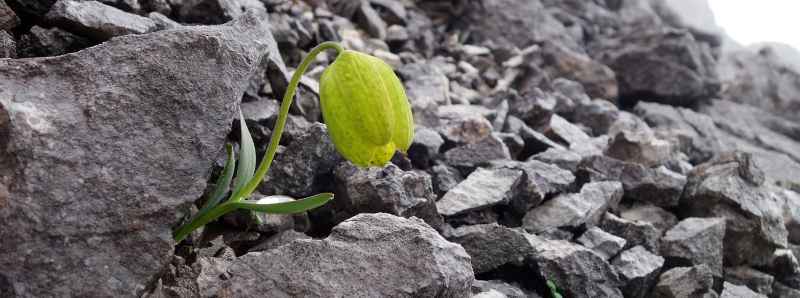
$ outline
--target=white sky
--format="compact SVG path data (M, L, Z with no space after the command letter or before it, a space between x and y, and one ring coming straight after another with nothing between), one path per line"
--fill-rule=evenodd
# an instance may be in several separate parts
M708 0L714 13L717 23L735 40L744 45L765 41L780 42L791 45L796 49L800 49L800 0Z

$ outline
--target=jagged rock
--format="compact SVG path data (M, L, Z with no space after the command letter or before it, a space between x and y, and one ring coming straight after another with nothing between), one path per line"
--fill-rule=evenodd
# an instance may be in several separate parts
M677 224L678 220L675 215L664 209L654 205L637 203L629 207L623 207L620 213L621 218L632 221L641 221L650 223L663 234L665 232Z
M618 208L623 192L621 183L616 182L600 182L585 184L579 193L560 195L529 211L522 219L523 226L526 230L534 233L557 228L564 228L570 230L584 226L591 227L598 224L606 211Z
M741 286L732 284L727 282L724 283L724 288L719 298L765 298L768 296L761 294L757 293L745 286Z
M360 214L336 226L328 237L322 240L297 240L269 251L249 253L233 262L228 270L229 278L217 294L228 293L237 297L271 297L301 295L309 297L331 297L361 295L386 297L391 296L427 297L440 295L446 297L467 297L471 294L470 288L474 278L468 256L461 246L448 242L431 228L418 219L406 219L386 214Z
M651 251L658 252L658 240L661 234L653 225L647 222L639 221L632 221L617 217L617 216L611 213L606 213L599 227L605 231L622 238L626 240L626 248L641 245Z
M436 204L439 213L445 216L452 216L461 214L476 210L489 208L496 205L508 203L511 199L519 193L518 187L523 177L523 171L519 170L503 168L493 169L478 168L463 181L447 192Z
M51 7L57 0L35 0L31 1L27 0L5 0L10 6L15 7L17 14L26 14L37 17L40 17L44 15L49 11Z
M557 115L552 115L544 131L545 135L552 139L563 143L570 147L578 144L587 142L592 138L577 126L563 118Z
M679 267L668 270L661 275L657 284L653 290L653 298L716 298L717 295L712 288L714 284L713 273L705 264L692 267Z
M0 189L5 189L0 210L1 237L0 250L0 276L18 296L139 296L164 268L173 252L172 230L179 222L175 212L202 195L211 163L222 148L234 114L236 102L244 92L244 85L265 53L269 29L257 16L249 14L235 22L222 26L188 28L145 35L123 36L75 54L50 58L0 59L0 132L5 136L0 143ZM69 245L53 245L53 239L69 239Z
M726 227L724 243L725 263L733 266L746 264L753 265L766 265L776 248L785 248L787 244L787 232L784 225L781 208L782 204L769 194L763 186L764 174L756 165L748 153L728 153L698 166L691 172L681 202L681 209L686 216L703 217L722 217L726 219Z
M492 134L481 140L476 143L467 144L450 149L444 153L444 159L446 163L456 167L469 169L484 165L496 160L505 160L510 159L510 151L503 141L494 134Z
M13 37L5 31L0 30L0 58L17 58L17 49L16 43Z
M449 80L434 64L421 62L404 65L396 70L398 74L404 81L406 93L412 108L415 124L430 127L438 127L437 106L450 104L449 93Z
M643 246L636 246L623 252L610 263L615 267L621 279L625 285L622 289L625 297L630 297L643 298L648 296L650 290L656 282L665 259L649 252Z
M489 291L481 292L471 296L471 298L506 298L507 296L499 291L492 289L487 290Z
M698 113L689 109L648 102L639 102L634 109L635 113L651 126L657 134L677 145L678 150L688 155L693 163L698 164L706 161L722 150L723 146L720 133L713 120L707 115Z
M725 268L725 281L737 285L742 285L747 287L758 293L768 296L771 294L774 277L770 275L749 267L739 266L741 267L733 267Z
M161 13L155 11L148 14L148 18L150 18L156 25L156 30L166 30L171 29L180 28L182 25L174 21L165 15Z
M541 298L535 293L527 292L523 290L518 287L500 280L491 280L487 281L481 280L475 280L472 285L473 293L479 293L488 291L493 290L499 292L503 295L506 295L501 297L516 298Z
M788 241L794 243L800 243L800 194L793 191L782 189L780 189L772 193L780 200L784 202L783 213L784 223L788 232Z
M356 22L371 36L378 39L385 39L387 34L387 24L380 16L376 10L370 5L370 1L362 0L356 10L354 16Z
M285 230L274 235L268 238L252 247L248 249L248 252L268 251L287 244L299 239L307 240L312 238L302 233L298 232L294 230Z
M545 151L541 153L535 155L531 158L550 164L554 164L561 168L572 172L576 172L578 165L581 161L582 157L578 154L568 150L559 148L550 148Z
M336 189L336 196L332 202L322 210L330 208L334 211L334 224L361 213L383 212L404 217L410 217L415 216L422 219L433 228L440 228L443 222L437 211L436 204L436 196L433 191L431 177L423 172L404 171L391 163L383 168L374 168L362 169L348 162L343 162L334 170Z
M555 142L543 134L536 131L528 126L520 119L514 116L508 116L504 132L506 132L519 135L525 143L525 146L522 151L517 157L519 159L525 159L532 155L543 152L551 148L562 150L567 150L564 146Z
M773 289L772 293L773 297L790 298L800 298L800 290L794 289L787 286L779 282L775 282L773 285Z
M264 6L259 0L182 0L178 10L175 13L180 21L188 23L215 24L221 24L236 18L240 16L247 11L254 11L260 13L267 12Z
M45 17L48 22L73 32L89 37L98 41L104 41L113 37L131 34L142 34L154 31L156 30L156 24L148 18L129 13L96 1L59 0L52 7Z
M626 246L626 240L608 233L597 227L591 227L576 240L584 246L592 250L606 260L609 260L620 252Z
M424 169L430 167L434 160L438 157L440 148L444 143L444 139L434 130L424 127L417 127L415 130L413 142L408 150L408 155L416 167Z
M460 145L476 143L491 135L493 127L491 122L481 115L471 113L465 117L461 117L450 120L450 119L447 120L440 126L437 129L444 139L452 143Z
M0 31L5 30L9 30L15 28L20 23L20 19L12 9L8 6L4 0L0 0Z
M491 163L494 167L498 167L522 170L525 174L520 185L520 193L511 200L510 205L513 211L521 215L525 213L533 207L539 205L546 197L569 190L575 181L575 176L570 172L551 165L534 160L530 160L526 162L508 161L499 161Z
M520 95L513 91L502 93L496 96L503 98L509 103L509 114L518 118L530 127L539 130L547 128L554 114L557 102L555 98L550 94L544 92L537 88L532 92L524 96Z
M509 264L522 266L525 258L531 252L531 245L523 233L502 226L496 224L489 224L465 226L460 227L452 231L451 235L447 236L447 240L460 244L467 252L470 255L473 269L476 274L480 274L495 270L504 265Z
M775 276L776 282L782 282L789 286L800 287L800 263L791 249L780 249L775 251L772 259L767 269L769 272Z
M33 26L29 33L25 34L20 38L19 53L19 57L38 57L55 56L74 52L90 46L91 42L85 38L79 36L63 30L59 28L46 29L38 26Z
M434 190L439 198L442 196L464 180L464 179L460 172L456 168L448 166L445 164L438 164L431 168L432 179Z
M586 89L586 93L593 98L599 98L609 100L615 100L618 96L618 85L615 73L607 66L597 61L593 60L585 54L571 49L565 45L545 40L542 45L540 51L534 52L542 61L537 64L554 79L560 77L576 81L583 85Z
M321 186L317 181L324 179L332 173L334 168L344 159L337 152L327 133L327 127L323 124L315 123L304 134L294 141L281 153L277 155L270 170L259 189L264 194L281 194L299 198L313 195L322 191Z
M577 176L590 181L619 181L623 184L626 198L668 208L677 206L687 180L684 176L673 172L663 167L655 168L648 168L638 164L630 163L603 156L595 156L584 159L579 165Z
M615 270L602 258L588 249L576 244L561 240L547 240L532 235L528 236L534 250L531 257L539 271L540 275L554 282L566 297L623 297L619 289L622 284Z
M590 101L578 101L577 107L574 110L574 116L570 119L577 123L581 124L590 129L594 135L600 135L607 134L612 125L617 121L621 112L620 112L615 104L609 101L600 99L595 99Z
M678 0L669 0L663 1L653 2L653 7L664 22L676 28L687 28L697 40L709 43L713 46L719 46L722 41L723 29L716 24L714 14L710 6L708 1Z
M609 129L608 134L612 137L604 155L624 161L641 164L647 167L652 167L662 165L673 156L673 147L669 142L657 138L652 130L644 121L632 114L623 111L619 113L618 119L612 125Z
M706 264L712 271L715 277L721 277L723 268L723 241L725 234L726 222L724 218L688 218L683 220L667 232L661 240L660 247L660 254L666 258L669 265L678 266Z

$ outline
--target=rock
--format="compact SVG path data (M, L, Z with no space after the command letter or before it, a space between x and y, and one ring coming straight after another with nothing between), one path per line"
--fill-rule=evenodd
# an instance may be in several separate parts
M573 230L583 226L591 227L598 224L606 211L617 208L623 194L622 185L617 182L586 183L579 194L566 194L558 196L531 210L522 219L524 228L528 231L535 233L556 228L562 228Z
M566 297L623 297L619 289L622 284L615 270L602 258L588 249L576 244L561 240L547 240L532 236L528 236L534 250L531 258L542 276L554 282Z
M624 162L619 160L603 156L594 156L585 159L579 164L577 176L581 179L592 181L619 181L623 184L626 198L646 203L650 203L660 207L670 208L678 205L687 178L662 167L656 169L648 168L638 164Z
M584 246L592 250L606 260L609 260L620 252L625 246L626 240L608 233L597 227L591 227L576 240Z
M774 277L770 275L749 267L740 266L740 267L725 268L725 281L737 285L743 285L758 293L768 296L772 293L772 286L774 281Z
M664 258L649 252L643 246L636 246L623 252L611 262L615 267L620 277L625 285L622 290L626 297L640 297L638 298L648 297L649 291L655 284L660 273L661 268L664 263Z
M431 226L438 229L443 223L436 207L436 196L433 191L431 177L421 172L403 171L391 163L383 168L374 168L362 169L348 162L343 162L334 170L336 190L336 196L333 202L322 208L332 208L335 213L334 224L361 213L368 213L383 212L403 217L410 217L414 216L422 219Z
M761 294L757 293L749 289L745 286L740 286L725 282L724 284L724 288L719 298L765 298L768 296Z
M791 288L779 282L775 282L773 286L773 297L794 298L800 298L800 290L794 289Z
M5 0L0 0L0 31L5 30L9 30L14 28L20 24L20 19L12 9L6 4Z
M540 298L537 294L533 293L527 293L521 289L516 286L512 285L501 280L491 280L487 281L479 280L475 280L472 285L473 293L479 292L484 292L493 290L502 293L505 297L512 298Z
M439 213L445 216L452 216L461 214L480 209L485 209L500 204L508 203L519 192L518 187L523 176L523 171L503 168L495 169L490 169L478 168L463 181L447 192L436 204Z
M510 152L508 148L502 140L493 134L476 143L468 144L456 147L449 150L444 153L444 159L446 163L460 168L469 169L484 165L496 160L505 160L510 159Z
M523 215L533 207L539 205L545 198L569 190L575 181L575 177L571 172L561 169L556 166L540 162L536 160L530 160L525 162L509 161L497 161L492 163L493 167L498 167L522 170L525 174L520 185L520 194L513 198L510 203L513 212Z
M545 151L541 153L535 155L531 158L550 164L553 164L561 168L572 172L576 172L578 165L583 158L578 154L568 150L559 148L550 148Z
M705 265L699 265L692 267L679 267L668 270L661 275L657 284L653 290L652 294L654 298L680 298L684 297L695 298L717 298L716 292L712 289L714 282L712 271Z
M543 152L551 148L563 150L568 150L562 145L557 143L546 136L527 126L523 121L516 117L512 116L508 116L504 131L510 133L519 135L525 143L525 147L523 148L522 152L518 154L517 159L525 160L532 155Z
M662 165L673 156L673 148L671 144L664 140L657 138L654 133L646 123L635 115L625 112L620 112L618 118L609 129L608 134L612 137L604 155L628 162L641 164L647 167L654 167Z
M16 42L15 42L13 37L5 31L0 31L0 58L17 58Z
M444 120L442 124L436 130L449 142L460 145L477 143L491 135L493 128L492 123L487 120L484 116L472 113L463 117Z
M218 258L200 258L192 265L192 269L197 273L197 277L193 280L197 283L198 289L198 293L200 297L210 297L220 290L221 285L220 285L219 281L220 276L225 276L227 269L231 266L231 261Z
M247 11L254 11L260 13L267 12L264 6L259 0L183 0L179 8L175 13L181 22L189 23L212 24L221 24L236 18L240 16Z
M371 37L384 40L387 35L387 24L380 16L376 10L370 5L370 1L359 1L360 4L354 15L355 20Z
M707 161L717 153L722 151L723 145L720 133L713 120L707 115L698 113L692 110L655 103L645 102L639 102L634 109L634 113L641 117L649 126L653 127L656 134L673 141L677 146L678 150L689 156L692 163L697 164Z
M156 25L156 30L164 30L180 28L182 25L174 21L165 15L161 13L157 12L152 12L147 15Z
M550 119L549 124L544 132L546 136L552 139L563 143L570 147L580 143L584 143L589 141L591 137L578 127L565 119L557 115L553 115Z
M661 234L653 225L647 222L639 221L632 221L620 218L611 213L606 213L604 218L599 227L605 231L622 238L626 240L626 248L641 245L651 251L656 252L658 251L658 241Z
M621 218L632 221L641 221L650 223L663 234L665 232L677 224L678 220L676 216L664 209L654 205L637 203L629 207L623 207L620 213Z
M147 18L125 12L116 8L94 1L59 0L52 8L45 17L48 22L78 34L86 36L98 41L104 41L113 37L131 34L142 34L154 31L156 30L156 23Z
M502 98L509 103L509 111L510 115L517 117L527 125L537 130L541 130L546 129L552 120L557 102L555 98L550 94L544 92L537 88L531 92L522 96L513 91L501 93L495 96ZM556 123L560 124L561 122Z
M794 243L800 243L800 194L793 191L783 189L779 189L772 194L785 203L784 207L782 208L783 212L784 223L788 233L788 241Z
M386 214L360 214L336 226L328 237L322 240L297 240L269 251L246 254L233 262L228 270L230 276L218 294L227 293L237 297L289 296L300 295L311 297L336 297L360 295L386 297L427 297L440 295L446 297L467 297L471 294L470 288L474 278L467 253L459 245L448 242L419 219L405 219Z
M800 287L800 263L791 249L780 249L775 251L772 259L767 269L770 273L774 275L776 282L781 282L794 287Z
M697 167L691 172L681 202L681 209L686 216L703 217L723 217L727 221L724 241L725 263L732 265L766 265L776 249L787 247L787 232L783 223L781 204L763 188L764 174L757 166L749 154L737 152L723 155Z
M292 230L285 230L274 235L248 249L248 252L253 252L266 251L274 249L281 246L289 244L294 241L300 239L306 240L310 240L311 237L299 232Z
M723 35L723 29L715 23L714 14L710 6L708 1L676 0L653 2L656 11L663 21L676 28L686 28L692 33L694 37L700 41L707 42L713 46L719 46L721 42L721 35Z
M241 210L223 215L223 221L228 225L246 230L252 230L264 233L272 234L295 228L295 221L293 215L289 214L271 214ZM288 196L278 195L265 197L263 196L257 196L253 199L258 199L264 203L277 203L290 202L296 200Z
M444 143L444 139L434 130L422 126L416 127L413 141L408 151L408 155L416 167L424 169L430 167L434 160L438 157L440 148Z
M553 78L561 77L578 82L586 88L586 93L593 98L599 98L609 100L615 100L618 96L618 85L615 73L607 66L597 61L593 60L585 54L571 49L563 44L546 40L543 43L540 51L534 53L540 55L538 65Z
M498 291L492 289L488 290L488 291L475 294L476 295L471 296L471 298L504 298L508 297L504 294Z
M617 74L620 96L623 100L623 104L635 104L636 100L646 97L650 100L673 105L692 105L703 99L716 95L720 87L709 48L698 42L689 33L678 31L669 31L664 32L631 34L619 40L608 41L608 45L597 46L593 51L595 56L607 65Z
M46 14L57 0L36 0L32 1L24 0L4 0L9 6L14 7L17 14L25 14L30 15L36 17L41 17Z
M606 100L598 99L584 102L578 101L577 106L574 110L574 116L570 119L590 129L594 135L599 135L608 134L610 127L620 118L620 112L615 104Z
M666 258L668 265L674 266L697 265L703 264L707 265L717 279L722 277L723 261L723 241L725 234L726 222L724 218L688 218L683 220L667 232L661 240L660 247L660 254Z
M18 53L20 57L39 57L56 56L73 52L89 47L92 43L87 39L63 30L59 28L46 29L38 26L33 26L27 34L21 35L19 47L20 51Z
M450 104L449 95L449 80L434 64L420 62L416 63L407 64L396 70L399 76L403 79L407 97L411 103L415 124L423 126L434 127L438 127L437 106Z
M258 190L264 194L279 194L299 198L311 196L324 190L318 181L325 179L332 174L333 170L343 159L337 152L327 133L327 127L323 124L315 123L301 136L295 140L281 153L277 155L268 173Z
M431 168L432 179L434 190L439 198L440 197L464 180L458 169L448 166L444 164L437 164Z
M174 250L171 230L179 224L180 212L202 195L212 162L222 148L234 114L236 102L244 92L244 84L263 57L270 31L256 15L248 15L225 26L197 27L140 35L123 36L74 54L50 58L18 59L0 59L0 129L6 137L0 144L0 184L8 193L0 209L1 238L0 257L1 277L18 296L139 296L166 266ZM69 241L69 245L53 245L54 240Z
M388 0L369 0L369 3L377 8L376 9L381 16L387 23L391 25L402 24L406 24L407 14L406 6L402 4L404 3Z
M448 240L459 244L465 249L470 256L473 269L476 274L486 273L497 269L504 265L509 264L522 266L525 258L531 251L531 245L523 233L495 224L490 224L463 226L456 229L447 237Z

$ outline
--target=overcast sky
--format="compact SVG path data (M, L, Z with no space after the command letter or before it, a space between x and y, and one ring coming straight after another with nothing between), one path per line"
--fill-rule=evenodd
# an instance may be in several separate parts
M711 7L714 12L717 23L735 40L744 45L759 42L769 41L785 43L791 45L796 49L800 49L800 0L709 0Z

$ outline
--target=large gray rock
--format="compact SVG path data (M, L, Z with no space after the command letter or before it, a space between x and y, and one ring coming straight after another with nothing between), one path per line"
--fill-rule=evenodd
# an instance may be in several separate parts
M692 267L679 267L668 270L661 275L657 284L654 288L652 294L654 298L716 298L717 296L713 289L714 283L713 273L705 264Z
M618 182L598 182L584 185L578 194L566 194L556 197L529 211L522 219L524 228L528 231L535 233L560 228L571 230L584 226L591 227L597 225L601 220L606 212L612 209L617 209L623 193L622 185Z
M493 167L506 168L522 170L524 175L520 185L520 193L512 199L510 203L513 212L521 215L526 213L531 208L538 205L547 197L570 190L575 180L575 176L570 172L553 165L534 160L529 160L525 162L509 161L500 161L493 163Z
M528 256L532 248L529 242L522 232L517 231L495 224L485 224L481 225L463 226L453 230L447 238L449 240L462 245L470 256L474 271L478 274L485 273L497 269L501 266L508 264L520 266L524 264L525 257Z
M685 264L694 265L706 264L718 278L722 276L723 262L723 241L725 234L726 223L724 218L686 218L668 231L661 240L660 247L660 254L666 258L671 263L685 265Z
M503 168L495 169L490 169L478 168L463 181L446 193L436 204L439 213L445 216L452 216L479 209L485 209L499 204L508 203L519 192L518 186L523 175L523 172L519 170Z
M165 266L173 252L172 229L180 222L176 212L202 195L210 166L222 147L235 112L236 101L242 96L247 81L263 57L270 28L255 15L248 15L226 26L189 28L143 35L123 36L79 53L50 58L20 59L0 59L0 182L0 257L1 279L7 290L19 296L138 296Z
M634 220L628 220L618 217L611 213L606 213L600 225L603 230L614 235L622 238L626 240L626 248L641 245L653 252L658 252L658 240L662 233L649 222Z
M625 285L622 290L626 297L641 298L648 297L650 290L656 282L664 262L664 258L651 253L641 246L636 246L623 252L611 262L615 267Z
M131 34L141 34L150 32L156 30L156 24L151 19L126 12L99 2L95 1L59 0L51 9L46 16L48 22L82 35L93 38L98 41L104 41L113 37Z
M580 243L584 246L591 249L606 260L608 260L617 255L626 245L626 240L608 233L597 227L592 227L582 234L576 241Z
M772 293L773 284L776 279L771 275L749 267L741 266L737 267L725 268L725 280L736 285L743 285L758 293L768 296Z
M360 214L336 226L328 238L321 240L298 240L263 253L249 253L233 262L227 272L230 276L218 294L227 293L235 297L290 297L294 296L315 297L348 297L352 296L397 297L469 297L471 285L474 279L469 257L461 246L447 241L434 230L418 219L406 219L386 214Z
M636 221L642 221L651 223L652 225L662 233L667 231L678 223L677 217L672 213L662 208L648 204L633 204L635 205L623 207L620 213L620 217L627 220Z
M653 167L662 165L673 156L673 147L671 143L665 140L657 138L652 130L647 123L633 114L624 111L619 113L618 119L610 126L608 133L611 138L608 147L605 152L607 156L628 162L641 164L648 167Z
M737 285L726 282L725 281L723 290L719 298L766 298L767 296L753 291L746 286Z
M726 219L726 228L724 241L725 263L732 265L766 265L776 249L786 247L788 234L783 223L783 203L774 198L763 185L765 180L764 174L757 166L749 154L743 153L731 153L723 155L697 167L692 171L681 201L681 209L686 216L705 217L721 217Z

